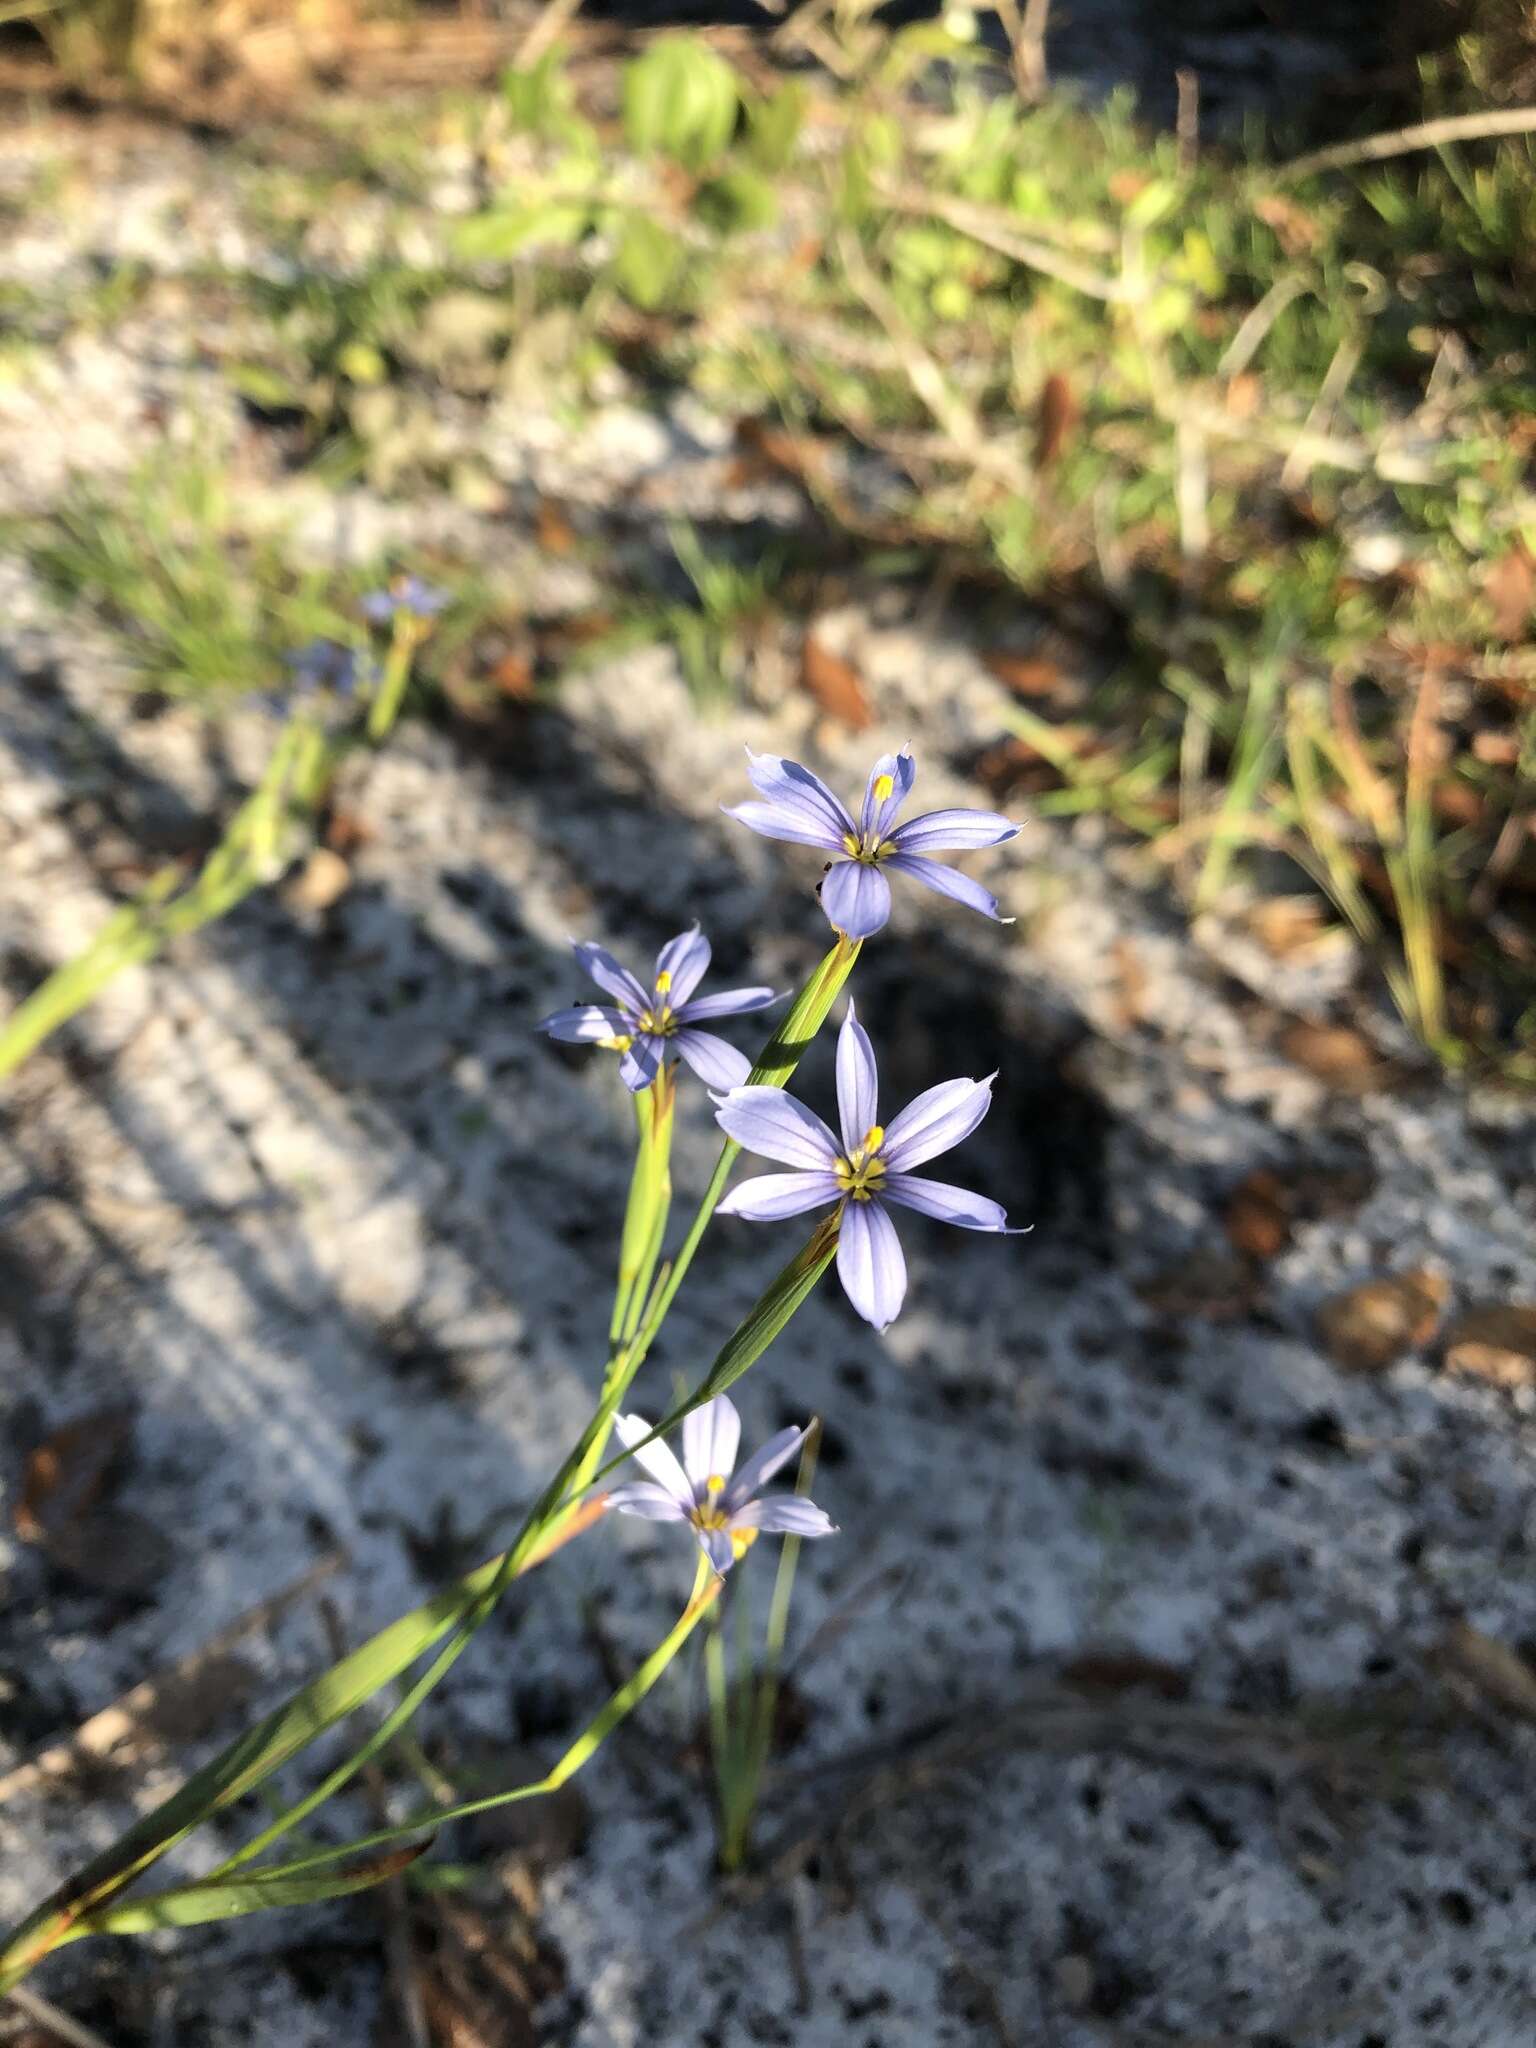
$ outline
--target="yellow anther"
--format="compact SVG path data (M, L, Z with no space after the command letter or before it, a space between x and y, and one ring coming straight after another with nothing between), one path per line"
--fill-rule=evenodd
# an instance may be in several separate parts
M865 1134L861 1149L866 1158L871 1157L879 1151L883 1145L886 1133L883 1126L874 1123Z
M672 984L672 974L665 970L657 974L655 984L655 992L659 995L665 995L670 991Z
M622 1053L630 1050L633 1044L633 1036L626 1034L618 1034L608 1036L597 1041L599 1048Z
M852 833L844 833L842 840L843 849L852 857L857 857L861 850L859 841Z
M708 1476L705 1483L706 1491L712 1496L722 1492L727 1482L723 1475L716 1473Z
M731 1546L734 1559L738 1561L743 1557L757 1539L759 1531L751 1526L734 1530L731 1534Z
M883 774L876 778L874 786L874 794L877 802L883 802L889 799L894 789L894 778L888 774Z

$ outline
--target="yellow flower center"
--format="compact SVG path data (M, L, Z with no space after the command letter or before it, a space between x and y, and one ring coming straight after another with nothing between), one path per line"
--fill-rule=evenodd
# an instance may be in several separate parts
M845 1199L868 1202L887 1170L885 1161L877 1156L885 1141L885 1129L876 1123L867 1132L861 1144L846 1157L837 1160L833 1169Z
M849 857L872 866L889 857L896 849L894 840L880 838L873 830L857 834L850 832L843 835L842 844ZM894 788L894 778L887 773L876 778L873 788L874 802L882 806L892 795Z
M705 1480L705 1491L709 1498L707 1504L702 1504L693 1509L692 1520L699 1531L712 1532L722 1530L727 1526L727 1516L717 1504L727 1484L726 1476L713 1472Z

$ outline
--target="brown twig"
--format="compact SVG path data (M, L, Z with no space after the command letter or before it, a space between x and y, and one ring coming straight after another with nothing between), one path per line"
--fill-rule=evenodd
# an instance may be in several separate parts
M1048 84L1044 43L1050 0L1028 0L1021 11L1017 0L995 0L995 7L1009 45L1011 71L1020 101L1033 106L1043 98Z
M1285 181L1362 163L1376 162L1457 141L1486 139L1536 131L1536 108L1529 107L1444 117L1353 141L1343 142L1299 157L1280 167L1277 176Z
M7 1996L14 2007L70 2048L111 2048L111 2044L102 2036L84 2025L30 1987L17 1986Z
M1188 67L1180 67L1175 73L1177 94L1176 135L1180 170L1187 175L1195 169L1199 149L1200 93L1199 73Z
M525 71L532 69L567 29L580 9L583 0L548 0L527 34L517 47L513 59L514 68Z
M876 185L877 195L895 211L939 220L988 248L1088 296L1113 304L1127 296L1123 283L1064 256L1038 240L1017 233L1006 210L917 188L881 182Z

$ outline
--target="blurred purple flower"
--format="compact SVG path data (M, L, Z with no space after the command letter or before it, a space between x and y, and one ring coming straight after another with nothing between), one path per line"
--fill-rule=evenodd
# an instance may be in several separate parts
M635 1458L651 1478L614 1487L607 1496L611 1509L655 1521L681 1521L690 1525L715 1570L724 1575L762 1533L818 1538L837 1533L824 1511L797 1495L783 1494L757 1499L760 1489L799 1451L807 1431L789 1426L775 1435L732 1476L740 1438L740 1416L733 1402L723 1394L687 1414L682 1426L682 1462L660 1439L635 1450ZM627 1448L642 1443L654 1426L636 1414L615 1417L615 1433Z
M620 1074L630 1091L639 1092L653 1083L669 1050L677 1052L712 1090L730 1091L748 1080L750 1061L720 1037L695 1027L705 1021L758 1010L780 999L767 987L744 987L693 1000L693 992L708 968L712 948L696 926L668 942L658 955L652 992L596 943L572 942L578 961L613 1001L560 1010L542 1020L538 1028L565 1042L593 1044L622 1054Z
M326 688L342 699L351 696L361 683L372 682L377 672L375 664L356 649L327 638L318 638L284 657L284 665L290 672L295 690L302 693Z
M450 603L450 593L412 574L395 577L387 588L368 593L360 600L360 608L369 622L380 625L392 623L398 614L405 612L420 620L431 619Z
M759 1085L736 1088L718 1104L717 1121L744 1148L796 1170L751 1178L724 1197L717 1213L774 1221L839 1203L838 1271L846 1295L858 1313L880 1330L890 1325L901 1308L906 1286L906 1265L887 1204L895 1204L964 1228L1010 1234L1002 1206L983 1197L909 1170L957 1146L976 1129L990 1106L992 1080L955 1079L916 1097L886 1128L877 1121L877 1070L872 1048L850 1002L836 1050L841 1142L820 1118L780 1088Z
M858 823L820 779L799 764L771 755L754 755L748 750L749 778L765 800L724 807L727 814L763 836L821 848L835 855L820 885L820 902L834 928L853 939L865 939L886 925L892 903L886 870L894 870L1001 923L995 897L973 880L927 857L934 851L973 850L1000 844L1016 836L1019 828L997 813L966 809L937 810L897 827L894 820L915 782L915 763L909 750L881 757L872 769Z

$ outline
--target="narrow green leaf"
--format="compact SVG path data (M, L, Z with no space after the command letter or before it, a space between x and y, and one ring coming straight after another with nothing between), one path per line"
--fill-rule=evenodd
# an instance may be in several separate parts
M502 1571L503 1559L495 1558L385 1628L240 1737L61 1887L16 1929L0 1952L0 1990L7 1988L68 1935L72 1926L118 1891L211 1815L244 1797L324 1732L405 1671L429 1648L469 1615Z
M361 1891L397 1875L431 1847L431 1838L328 1875L289 1874L280 1869L254 1872L240 1877L187 1886L106 1907L72 1930L67 1941L105 1933L142 1934L163 1928L192 1926L279 1908L315 1904Z
M724 1581L714 1576L706 1560L701 1558L693 1592L676 1625L626 1682L618 1688L544 1778L445 1807L435 1807L341 1847L316 1851L254 1875L269 1883L294 1882L327 1865L426 1831L433 1834L448 1823L556 1791L588 1762L615 1727L647 1696L719 1595ZM93 1916L90 1932L107 1931L105 1916ZM416 1845L407 1856L419 1854L431 1841Z

